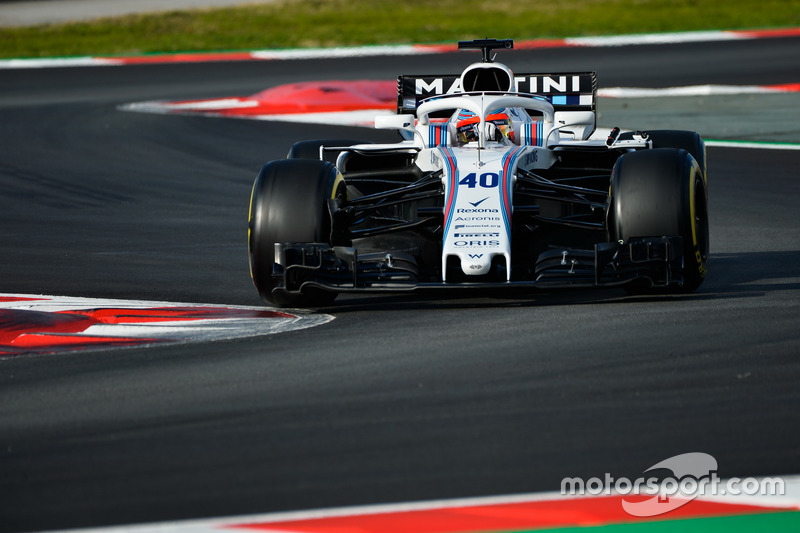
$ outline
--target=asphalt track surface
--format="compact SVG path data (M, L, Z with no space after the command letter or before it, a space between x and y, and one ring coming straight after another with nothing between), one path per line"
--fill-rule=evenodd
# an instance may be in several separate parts
M385 502L558 490L563 476L638 477L649 466L679 453L702 451L717 458L720 477L800 474L800 363L800 191L798 151L712 148L708 148L712 254L711 275L695 295L633 298L620 291L433 295L347 296L327 310L336 320L309 330L236 341L0 359L0 531L28 531ZM251 183L263 162L284 156L293 140L336 136L387 139L390 133L356 129L122 112L116 106L133 101L247 95L277 84L314 79L391 79L398 73L457 72L469 58L454 54L436 56L3 71L0 80L0 291L247 305L260 303L247 275L246 214ZM712 83L761 84L796 82L799 39L769 39L732 43L508 52L504 59L517 70L597 70L604 86L664 86ZM703 122L702 108L691 119Z

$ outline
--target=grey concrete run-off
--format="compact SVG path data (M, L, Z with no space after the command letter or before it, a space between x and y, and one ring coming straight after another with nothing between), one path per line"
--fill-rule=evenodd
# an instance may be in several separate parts
M696 131L705 139L800 143L800 93L777 93L771 94L632 98L598 98L598 124L604 127L618 126L623 129L679 129Z

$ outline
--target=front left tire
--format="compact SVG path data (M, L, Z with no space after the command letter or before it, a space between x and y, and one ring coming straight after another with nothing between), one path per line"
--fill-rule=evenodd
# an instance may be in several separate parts
M665 288L651 287L635 282L628 287L633 292L691 292L697 289L705 278L708 271L709 249L709 234L706 179L696 159L686 149L670 148L659 148L629 153L620 157L613 169L611 180L610 211L612 215L610 234L615 241L626 242L632 238L645 237L682 236L683 282L681 286Z

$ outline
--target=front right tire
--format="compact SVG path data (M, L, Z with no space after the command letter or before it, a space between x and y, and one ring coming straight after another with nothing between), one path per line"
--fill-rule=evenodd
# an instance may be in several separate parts
M293 242L304 243L329 243L331 228L328 200L346 194L344 181L333 165L328 162L310 159L289 159L274 161L264 166L255 180L251 195L248 230L248 247L250 271L253 282L260 295L266 302L279 307L321 307L332 303L337 293L316 288L306 288L300 293L290 293L279 287L273 275L275 260L275 243Z

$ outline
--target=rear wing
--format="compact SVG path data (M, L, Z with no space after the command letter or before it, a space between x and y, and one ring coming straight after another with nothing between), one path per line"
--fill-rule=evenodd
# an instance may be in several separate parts
M519 74L514 77L517 92L531 94L544 97L551 103L556 111L588 111L595 112L596 104L597 81L595 72L578 72L580 73L530 74ZM434 96L461 92L459 75L426 76L422 75L400 75L397 80L398 87L397 114L415 114L420 102L424 99Z

